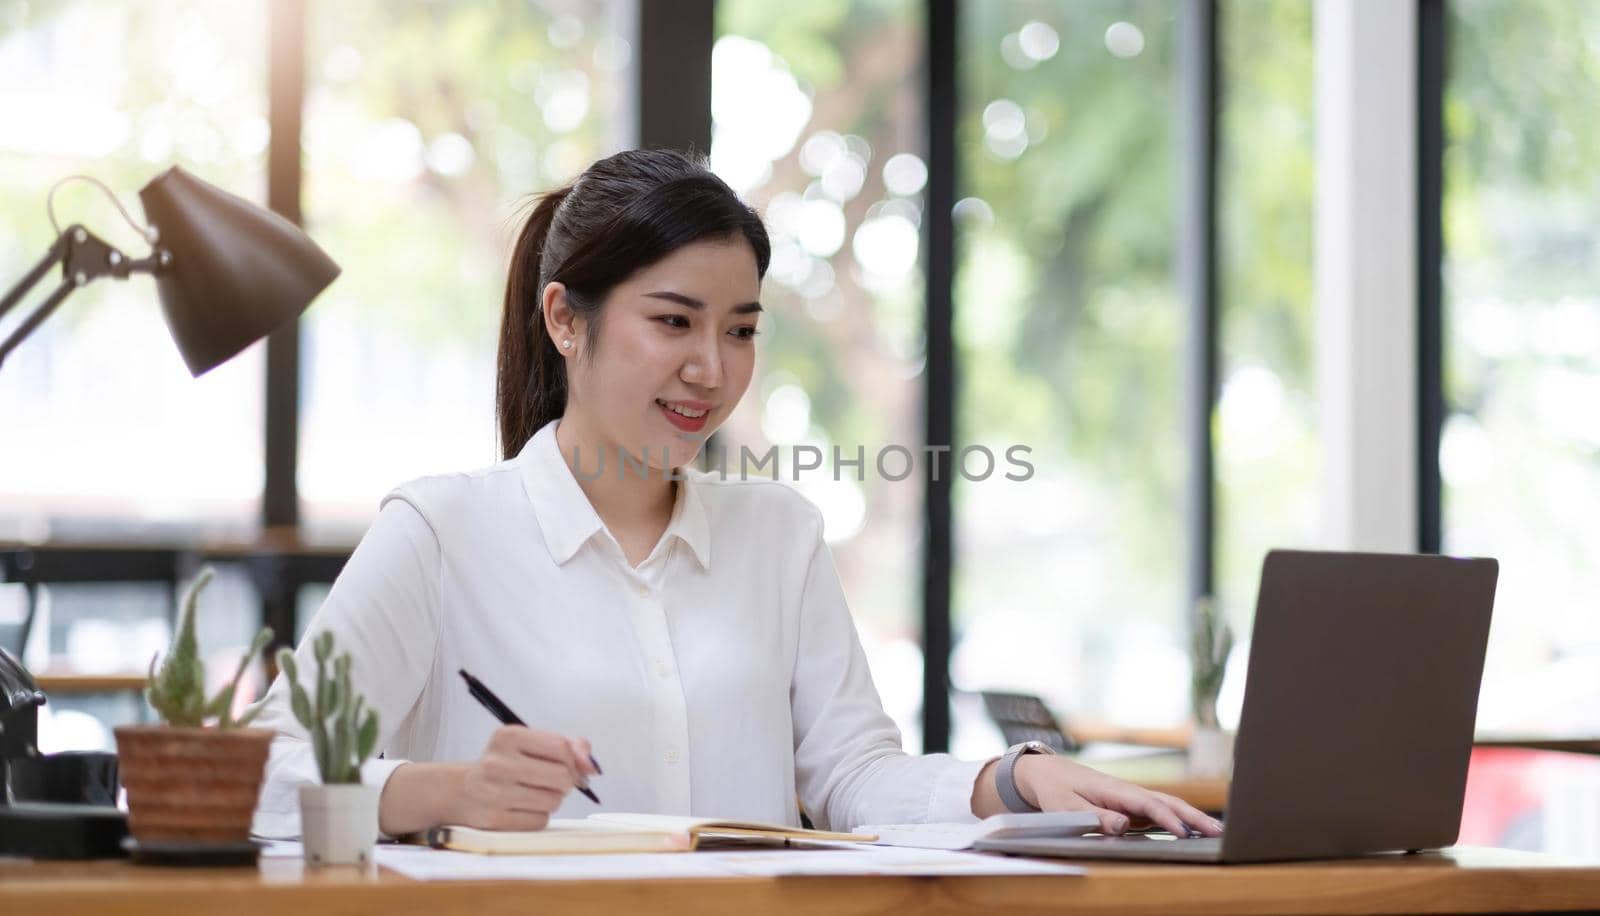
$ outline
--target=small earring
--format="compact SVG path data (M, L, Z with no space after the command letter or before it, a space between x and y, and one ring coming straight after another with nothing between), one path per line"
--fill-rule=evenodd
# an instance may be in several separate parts
M565 349L570 349L573 344L571 340L563 340L561 346Z

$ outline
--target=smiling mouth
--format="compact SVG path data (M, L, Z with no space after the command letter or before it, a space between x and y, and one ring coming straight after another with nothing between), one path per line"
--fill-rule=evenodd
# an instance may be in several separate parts
M657 398L656 403L666 420L682 433L697 433L707 426L711 410L707 409L697 410L679 405L671 404Z
M709 410L694 410L679 405L671 404L658 398L655 403L659 406L668 411L691 420L697 420L702 419L709 414Z

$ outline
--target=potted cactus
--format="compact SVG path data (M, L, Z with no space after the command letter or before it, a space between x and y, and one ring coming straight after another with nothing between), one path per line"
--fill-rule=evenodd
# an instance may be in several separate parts
M1231 773L1233 754L1233 735L1220 727L1216 709L1227 663L1234 644L1233 633L1226 619L1211 597L1202 597L1196 601L1191 626L1191 661L1194 726L1191 735L1188 762L1189 775L1200 777L1228 777Z
M292 713L309 734L322 784L302 785L299 790L305 862L315 865L366 865L371 859L378 832L378 787L360 784L360 766L372 753L377 742L378 718L352 686L350 653L334 657L334 636L326 630L313 639L312 648L316 666L313 695L301 687L293 652L282 648L276 657L289 689Z
M141 853L156 856L180 850L234 852L249 845L249 833L273 730L246 727L257 712L253 708L235 718L232 711L238 684L249 662L271 641L272 631L264 626L239 662L229 683L210 698L206 698L204 666L197 644L195 618L200 594L215 576L210 566L203 568L184 596L174 638L158 671L153 657L145 696L162 721L160 725L122 726L115 729L121 779L128 793L129 828Z

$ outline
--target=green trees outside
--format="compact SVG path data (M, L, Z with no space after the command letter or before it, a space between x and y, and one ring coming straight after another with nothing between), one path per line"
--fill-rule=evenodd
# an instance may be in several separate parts
M593 160L625 145L632 125L627 103L634 56L614 2L577 5L512 2L435 3L424 0L343 0L308 4L304 133L304 196L307 226L346 270L304 322L300 484L306 522L315 537L344 541L360 536L383 494L398 482L425 474L484 466L498 459L493 418L493 365L510 244L536 193L565 184Z
M1314 186L1312 4L1295 0L1233 0L1222 4L1219 37L1221 97L1218 190L1218 277L1221 315L1220 344L1222 388L1213 417L1216 451L1218 523L1216 587L1221 608L1241 635L1249 632L1263 555L1272 547L1308 546L1316 542L1321 451L1316 413L1312 284Z
M1174 3L1159 0L962 4L959 50L957 336L961 365L957 445L1028 446L1038 473L1030 481L958 481L957 648L953 672L958 686L1034 689L1073 714L1164 722L1184 715L1183 588L1183 313L1175 288L1178 157ZM1220 413L1223 605L1238 626L1247 622L1261 552L1269 542L1304 537L1314 505L1315 446L1310 416L1310 11L1299 2L1230 2L1223 8L1222 272L1224 370L1234 409ZM728 0L719 5L719 32L761 43L807 91L815 108L789 147L749 189L779 236L804 234L782 194L826 200L825 177L804 168L806 144L821 131L856 137L871 152L862 189L839 206L846 240L900 201L920 221L921 193L899 198L882 184L885 161L898 151L921 155L926 118L912 89L921 77L921 6L906 2L789 4ZM821 443L917 442L920 417L921 275L913 268L892 284L876 283L848 241L832 253L805 257L829 265L827 283L813 284L815 269L775 270L766 296L777 304L763 354L774 378L795 380L810 398L805 434ZM916 639L917 487L868 479L864 527L835 545L853 604L870 637ZM1123 691L1113 687L1121 671L1160 672ZM1277 422L1254 421L1264 399Z
M1167 666L1182 661L1182 308L1174 285L1179 159L1174 63L1174 2L1100 2L963 4L959 45L957 338L962 368L957 445L1028 446L1038 474L1026 482L958 482L957 685L1034 688L1073 713L1162 720L1181 715L1183 671L1140 695L1113 695L1108 686L1119 666ZM913 3L780 3L728 0L718 7L719 33L759 43L807 92L815 110L746 192L767 208L775 237L801 238L806 227L784 196L828 200L824 177L805 169L806 144L824 130L861 140L867 181L839 207L845 243L820 254L798 245L809 264L787 273L774 257L771 326L762 350L771 379L796 382L808 397L804 437L825 444L918 443L922 346L920 273L907 270L896 283L876 282L849 240L899 199L919 223L923 194L895 195L883 183L883 164L898 151L922 156L922 113L917 108L922 9ZM1223 252L1226 370L1245 370L1244 428L1219 416L1219 437L1253 437L1224 468L1224 563L1251 598L1263 541L1307 527L1315 453L1310 417L1310 12L1301 2L1224 4ZM834 545L859 619L885 639L915 640L917 487L868 479L864 528ZM1247 423L1262 387L1282 410L1288 435ZM1223 596L1230 614L1248 621L1240 584ZM815 283L816 264L827 264L827 282ZM745 436L763 439L756 415Z
M1179 145L1175 73L1175 3L1105 0L1080 3L1005 3L963 7L959 136L961 156L957 330L963 373L959 420L962 440L1027 444L1039 473L1030 481L959 487L958 621L963 635L952 668L956 683L971 688L1006 684L1040 693L1069 716L1160 721L1169 700L1184 708L1181 594L1183 589L1183 309L1175 285ZM1123 673L1132 664L1151 672L1136 690Z
M767 281L756 379L742 406L717 437L736 461L740 447L783 449L786 480L795 448L818 447L826 459L824 468L804 474L796 485L823 510L825 528L883 699L910 748L919 748L921 487L915 474L900 482L884 479L874 466L879 449L895 444L922 453L921 401L924 348L920 233L926 176L925 123L919 75L922 57L922 5L914 0L773 3L768 0L723 0L718 6L714 57L712 166L765 215L775 249ZM834 473L833 448L848 462L864 451L865 469Z

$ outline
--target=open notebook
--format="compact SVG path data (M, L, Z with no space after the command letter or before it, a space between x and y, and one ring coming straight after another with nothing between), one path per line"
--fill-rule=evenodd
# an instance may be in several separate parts
M558 854L685 851L711 846L786 845L792 841L872 842L874 835L837 833L747 821L628 813L596 813L584 819L552 819L545 829L536 831L499 831L449 825L431 828L423 839L434 848L493 854Z

